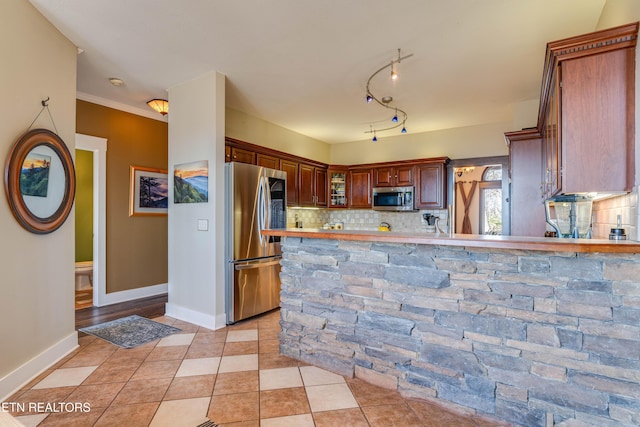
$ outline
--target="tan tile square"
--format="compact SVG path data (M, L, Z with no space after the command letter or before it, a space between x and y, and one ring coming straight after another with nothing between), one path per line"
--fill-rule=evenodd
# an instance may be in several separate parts
M261 354L269 353L274 354L278 354L279 352L279 341L277 340L259 340L259 347L258 352Z
M27 415L15 417L15 419L19 422L25 427L37 427L49 414L46 413L42 414Z
M335 384L346 383L344 378L340 375L331 372L317 367L311 366L300 367L300 370L305 386L325 385L330 384Z
M136 403L159 402L162 400L171 382L172 378L151 378L148 379L129 381L122 389L113 402L113 405L124 405Z
M173 346L187 346L191 344L195 336L195 333L179 333L171 335L161 339L157 344L156 347Z
M123 427L123 420L126 420L126 425L131 427L136 426L147 426L151 421L159 405L159 402L155 402L151 403L142 403L118 406L111 406L107 408L97 422L94 427Z
M70 402L85 402L90 404L91 408L106 407L110 405L114 399L122 389L126 383L122 382L116 383L99 384L89 385L82 385L75 389L75 390L66 400Z
M36 402L53 403L66 402L67 397L74 391L76 387L61 387L59 388L34 389L26 391L18 396L17 398L12 398L11 402L24 404L24 408L26 412L10 412L11 416L16 416L30 414L29 402ZM16 407L15 409L20 409Z
M209 397L176 400L166 400L161 403L149 427L193 427L199 424L206 416L210 401Z
M131 380L135 380L157 378L173 378L179 367L181 362L180 360L170 360L168 361L163 361L143 362L131 378Z
M103 413L105 409L104 407L95 407L91 406L90 411L82 412L84 411L51 413L39 424L36 425L39 427L59 427L82 426L92 426L99 418Z
M349 379L348 384L351 389L354 396L360 405L363 406L389 404L399 404L405 402L396 390L383 389L384 388L367 383L360 379Z
M250 392L248 393L241 393L222 395L215 395L211 397L211 401L207 415L208 418L219 424L223 424L242 421L255 420L260 419L260 398L258 392Z
M478 427L482 425L478 416L474 415L474 417L457 414L440 406L424 401L416 399L410 399L405 402L416 414L425 427L433 427L453 425L457 427ZM503 424L492 422L486 426L508 425L507 423Z
M207 397L211 396L216 380L216 375L200 375L198 376L194 376L174 378L165 395L163 400L174 400L201 397Z
M194 333L198 332L199 328L199 326L191 323L180 320L176 320L171 326L176 327L182 330L182 333Z
M112 362L109 360L100 366L87 378L83 384L94 384L116 382L125 382L129 380L142 363L140 360L118 361Z
M303 414L299 415L294 415L274 418L262 419L260 426L263 427L314 427L314 423L313 418L311 414Z
M203 333L201 329L195 336L193 342L192 340L192 345L208 344L226 342L227 330L216 331L210 332L204 332Z
M358 404L352 394L347 384L343 383L344 384L334 384L305 387L308 398L312 411L316 412L343 409L352 408L357 408Z
M217 375L213 395L240 393L247 392L255 392L259 391L259 375L257 370L249 371L223 373Z
M309 413L310 409L305 390L302 386L298 388L290 388L274 390L260 391L260 415L261 419L279 417Z
M315 422L315 427L333 427L338 426L361 427L369 427L369 424L366 419L360 408L352 408L350 409L346 409L330 411L318 412L313 413L313 418ZM440 427L451 426L455 425L441 424Z
M150 352L145 360L147 362L154 361L183 359L185 356L190 346L165 346L163 347L156 347Z
M166 316L161 316L153 318L151 320L171 326L177 321L177 319L164 315Z
M250 355L222 356L218 373L258 370L258 354L252 354Z
M33 389L53 388L79 385L96 370L98 366L89 366L85 367L65 368L57 369L54 371L33 387Z
M214 357L218 357L222 356L225 343L223 342L215 342L210 344L192 344L186 354L185 358L189 359L194 358Z
M404 403L399 404L379 405L361 407L369 423L373 426L385 426L400 425L404 427L424 427L424 425L412 410Z
M299 362L297 360L275 353L265 353L259 355L259 369L269 369L289 367L295 367L299 366Z
M83 349L83 351L104 351L116 349L116 351L119 347L103 339L98 338L87 344Z
M260 390L269 390L286 388L301 387L304 385L303 384L299 369L296 367L289 367L287 368L280 368L264 370L259 370L260 380Z
M183 359L175 376L178 377L194 376L201 375L216 374L220 363L220 357L213 357L211 358Z
M233 325L229 325L228 328L229 331L240 330L253 329L257 329L258 327L258 320L254 319L250 319L252 320L247 320L239 322Z
M141 364L155 347L145 347L138 347L131 349L120 348L109 357L106 363L119 363L124 362L139 361Z
M228 423L220 424L219 427L261 427L260 424L260 420L255 419L257 420L253 420L245 421Z
M115 354L116 349L107 349L109 350L93 351L81 351L66 361L60 368L84 367L91 366L97 366L101 364L107 360L114 352Z
M223 356L237 355L248 354L253 354L258 353L258 341L244 341L242 342L228 342L224 345L224 349Z
M279 327L277 328L265 328L259 329L259 340L269 340L273 339L278 340L280 331L281 331Z
M227 335L226 341L227 343L231 342L252 341L258 341L258 329L244 329L242 330L230 330Z

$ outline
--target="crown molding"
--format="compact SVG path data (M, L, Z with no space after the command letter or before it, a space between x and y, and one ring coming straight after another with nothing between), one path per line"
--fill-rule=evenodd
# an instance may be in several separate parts
M164 122L168 122L168 116L163 116L151 110L139 108L128 105L82 92L77 92L76 97L79 100L85 101L133 114Z

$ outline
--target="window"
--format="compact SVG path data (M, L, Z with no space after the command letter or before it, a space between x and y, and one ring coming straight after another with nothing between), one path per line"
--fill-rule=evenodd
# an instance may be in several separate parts
M480 191L480 222L479 226L480 234L502 235L502 166L490 166L485 169L482 176L482 180L479 185Z

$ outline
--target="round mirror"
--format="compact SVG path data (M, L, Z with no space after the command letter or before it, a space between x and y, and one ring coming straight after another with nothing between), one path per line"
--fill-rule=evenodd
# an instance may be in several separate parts
M51 233L60 227L66 220L71 210L75 194L75 173L71 156L66 144L54 133L45 129L35 129L21 136L12 148L7 159L5 170L5 188L9 204L15 217L24 228L31 232L39 234Z

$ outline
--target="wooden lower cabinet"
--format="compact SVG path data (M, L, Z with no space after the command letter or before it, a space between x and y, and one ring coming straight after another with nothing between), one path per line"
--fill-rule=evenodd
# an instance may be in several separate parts
M446 206L446 182L445 165L443 161L436 163L430 163L420 164L415 167L416 175L416 192L415 209L444 209Z
M364 209L372 207L372 169L351 169L348 173L348 208L362 208Z

